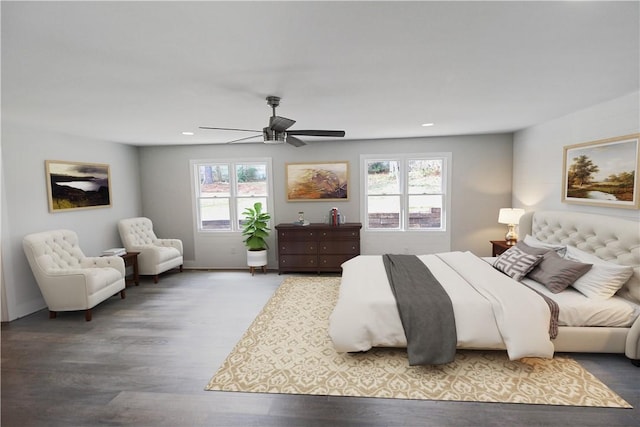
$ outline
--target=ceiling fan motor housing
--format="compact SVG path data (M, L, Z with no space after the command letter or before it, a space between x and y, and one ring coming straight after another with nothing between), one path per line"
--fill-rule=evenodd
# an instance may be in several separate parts
M286 136L285 132L279 132L274 130L269 127L263 127L263 137L264 143L271 144L281 144L285 142L285 138Z

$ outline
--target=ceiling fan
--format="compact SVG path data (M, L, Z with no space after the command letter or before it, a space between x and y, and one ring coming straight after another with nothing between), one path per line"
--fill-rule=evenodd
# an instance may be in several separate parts
M201 126L200 129L221 130L227 130L247 132L261 133L263 138L263 142L269 144L276 144L287 143L297 147L307 144L296 136L342 137L345 137L345 131L341 130L288 130L296 121L276 115L276 109L279 105L281 98L276 96L268 96L266 99L267 103L272 109L272 115L269 121L269 125L261 130L242 129L232 128L210 127ZM228 143L243 141L259 137L260 135L251 136L230 141Z

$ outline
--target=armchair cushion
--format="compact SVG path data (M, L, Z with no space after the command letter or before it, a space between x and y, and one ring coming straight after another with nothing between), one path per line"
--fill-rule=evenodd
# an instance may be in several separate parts
M117 270L121 273L123 277L126 275L125 267L123 259L119 256L103 256L101 257L85 257L81 262L81 266L84 268L105 268L109 267L113 268Z

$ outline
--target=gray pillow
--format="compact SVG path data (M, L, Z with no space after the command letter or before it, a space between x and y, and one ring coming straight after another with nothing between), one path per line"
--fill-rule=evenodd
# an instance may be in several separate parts
M551 250L544 254L542 261L528 274L528 277L541 283L553 293L559 293L574 283L579 278L588 272L593 265L569 260L560 257L555 251Z
M542 259L543 255L531 255L521 250L516 246L514 246L501 254L495 261L493 265L495 268L518 281L522 280Z
M548 252L554 250L547 248L533 247L521 241L517 242L516 246L524 252L525 252L532 255L544 255Z

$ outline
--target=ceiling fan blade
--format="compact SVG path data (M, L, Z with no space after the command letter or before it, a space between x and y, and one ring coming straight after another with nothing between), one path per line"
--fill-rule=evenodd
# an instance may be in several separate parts
M303 141L295 137L288 135L287 135L286 139L286 143L287 143L296 147L300 147L305 145L307 144Z
M276 116L271 116L269 124L269 128L277 132L282 132L286 130L293 125L296 121L284 117Z
M339 130L291 130L286 133L290 135L301 135L314 136L335 137L345 137L345 131Z
M262 135L254 135L252 136L241 138L226 142L226 144L237 143L235 142L243 141L255 138L262 137ZM261 140L260 142L262 142Z
M260 130L253 130L245 129L231 128L211 127L205 127L201 126L200 129L215 130L227 130L234 131L253 132L262 133L262 131Z

